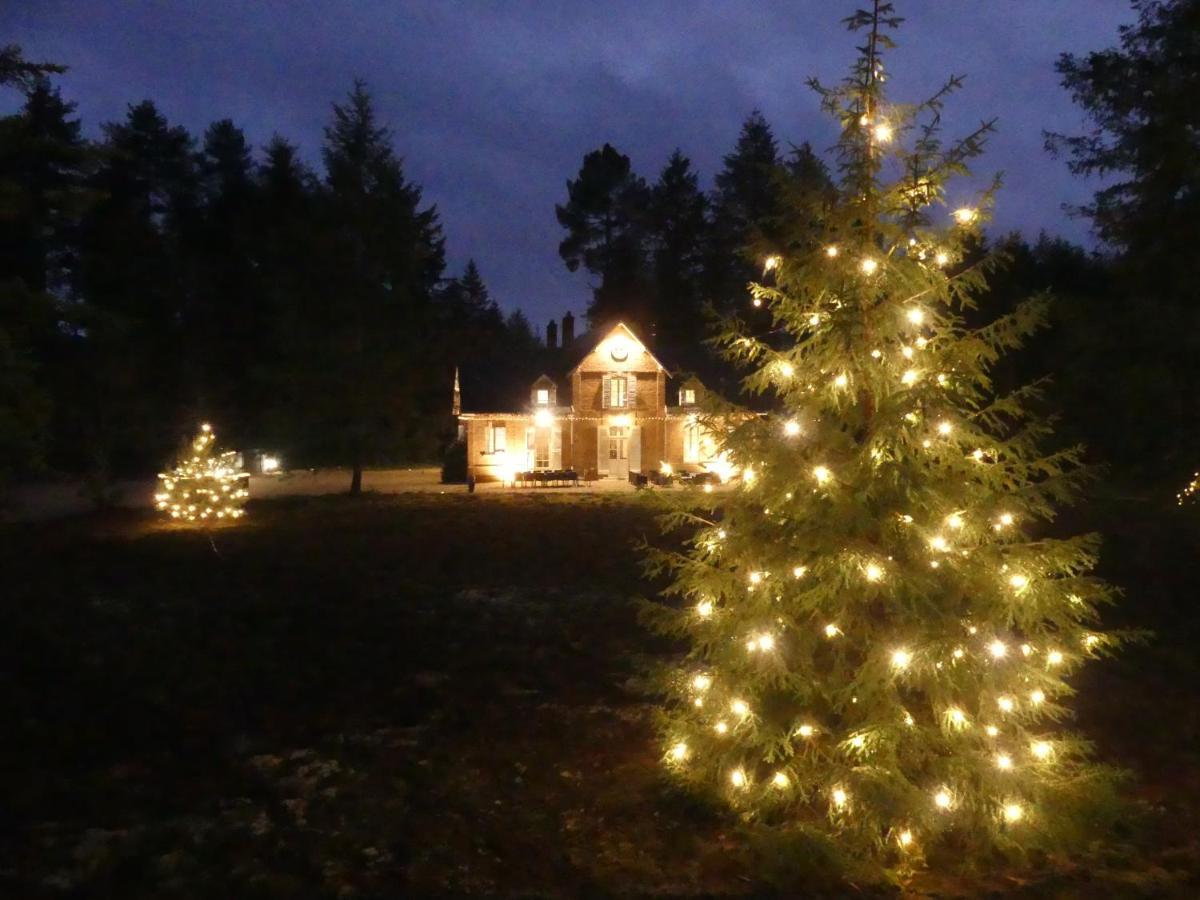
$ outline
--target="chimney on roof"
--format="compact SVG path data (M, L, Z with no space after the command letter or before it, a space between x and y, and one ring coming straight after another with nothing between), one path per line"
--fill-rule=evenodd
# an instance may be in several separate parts
M558 331L558 327L556 321L551 318L546 327L546 346L550 349L555 349L557 345Z
M574 317L569 310L564 316L562 320L562 343L565 348L573 342L575 336L574 331Z

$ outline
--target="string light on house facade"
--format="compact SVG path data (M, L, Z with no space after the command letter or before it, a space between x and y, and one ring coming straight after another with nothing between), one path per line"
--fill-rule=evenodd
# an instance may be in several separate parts
M1034 427L1013 429L991 413L995 384L1011 380L1000 360L1044 314L1038 298L1019 308L1020 328L986 325L987 304L975 304L996 261L977 230L995 203L990 191L958 210L942 206L959 165L940 167L909 147L938 122L933 108L888 102L872 77L879 60L865 56L849 81L821 91L842 126L837 182L818 198L780 194L798 237L753 290L769 306L772 320L730 321L716 338L757 396L752 409L737 409L717 438L737 490L721 490L679 516L685 549L645 550L669 582L654 624L690 647L661 683L666 698L660 754L675 778L719 793L747 821L814 830L845 852L909 866L954 855L964 834L980 859L1020 844L1042 849L1085 831L1081 798L1105 795L1105 770L1091 767L1086 744L1049 723L1068 722L1079 666L1120 647L1122 636L1096 629L1094 609L1115 599L1115 592L1092 574L1096 547L1089 541L1046 535L1043 527L1076 484L1076 455L1040 449L1041 419L1018 388L998 405ZM975 140L942 146L966 162L978 148ZM868 9L851 24L880 25ZM688 746L684 760L671 757L680 742Z

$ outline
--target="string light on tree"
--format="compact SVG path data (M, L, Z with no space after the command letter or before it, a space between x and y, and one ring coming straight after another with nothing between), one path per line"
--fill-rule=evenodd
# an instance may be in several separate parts
M186 449L180 453L175 465L169 472L158 474L159 487L155 495L156 508L176 520L189 522L237 519L244 515L243 507L248 497L248 475L241 470L239 455L234 451L216 453L215 448L216 436L210 425L205 422Z
M660 682L665 696L663 756L686 736L688 760L669 769L687 783L720 790L752 827L811 829L845 852L893 863L918 834L921 852L905 855L904 866L953 857L979 862L1035 838L1040 851L1087 830L1086 799L1105 797L1107 774L1089 762L1085 743L1056 732L1053 742L1031 731L1041 719L1065 719L1077 664L1120 646L1121 636L1091 631L1093 608L1115 599L1113 590L1091 574L1096 550L1090 539L1061 539L1039 533L1079 481L1080 452L1039 446L1048 430L1023 389L997 394L1012 379L996 366L1045 318L1044 298L1018 303L1001 324L987 323L986 279L1002 259L979 240L978 226L996 201L991 190L960 211L939 210L988 129L956 144L939 135L941 94L934 105L889 103L875 77L884 43L864 38L860 64L843 84L818 90L842 128L834 183L824 192L781 192L790 247L751 293L771 306L772 323L730 320L715 340L762 398L749 409L733 406L718 440L732 471L755 471L734 490L718 492L698 541L685 533L686 551L647 549L670 585L654 624L690 643L690 654ZM850 18L852 27L889 28L892 13L886 1ZM690 506L671 521L697 523ZM917 152L925 134L940 150ZM678 606L678 596L712 604ZM737 540L711 537L722 526Z

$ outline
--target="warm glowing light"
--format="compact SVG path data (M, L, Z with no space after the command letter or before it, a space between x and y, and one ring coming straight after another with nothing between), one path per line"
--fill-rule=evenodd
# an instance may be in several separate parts
M832 258L836 257L839 253L839 249L837 245L827 245L824 251L827 257Z
M764 652L774 649L775 643L774 637L771 634L765 633L757 636L757 644L759 649Z
M1011 757L1006 754L998 754L995 759L997 767L1002 770L1008 770L1012 768L1013 763Z
M1001 711L1006 712L1011 712L1015 707L1014 700L1010 697L1006 696L1002 696L997 699L997 704Z
M904 721L907 726L911 727L916 723L913 717L910 712L905 712Z
M1064 660L1064 657L1061 651L1053 650L1047 654L1047 664L1053 666L1062 664Z
M730 708L732 712L740 717L746 717L749 713L749 707L747 703L740 699L736 699L731 702Z
M951 808L953 801L951 793L947 790L943 788L938 791L934 796L934 802L937 807L942 810L947 810Z
M968 719L965 713L960 708L949 708L946 713L946 717L950 725L955 728L961 729L966 727L968 723Z
M673 467L668 461L660 461L660 465L659 470L662 475L667 476L671 476L673 473Z
M786 378L790 378L794 376L795 372L794 366L790 363L785 361L779 364L779 371L782 376Z
M712 677L706 674L697 674L692 681L692 686L699 691L705 691L712 685Z
M913 385L918 379L918 374L916 370L908 369L902 375L901 380L904 385Z
M801 432L801 426L799 422L795 420L790 420L785 423L783 429L786 436L793 437L799 435Z
M680 742L675 744L671 749L671 757L676 761L682 762L687 758L689 751L688 745L684 742Z
M1100 640L1099 636L1092 634L1087 634L1082 640L1084 648L1090 650L1099 644Z
M777 269L781 262L781 257L774 255L764 258L764 272L768 272Z
M999 729L993 725L989 725L984 728L987 736L995 738L999 733Z
M814 726L810 724L802 724L797 730L798 735L804 738L810 738L815 734L816 730Z
M262 474L270 474L278 472L281 468L281 464L278 457L269 455L265 455L260 458L260 463L259 467Z
M1018 591L1025 589L1029 585L1029 580L1026 575L1019 573L1014 573L1008 580L1011 587Z
M200 431L192 441L190 454L180 457L172 471L158 475L159 487L154 496L156 508L173 519L191 522L241 518L244 514L243 504L249 496L247 475L240 471L239 454L233 451L215 453L215 434L208 423L200 425Z
M912 359L915 352L913 348L906 345L901 347L901 352L902 356L906 359Z
M899 832L897 836L897 842L902 848L906 848L910 846L914 839L912 832L906 829Z
M714 492L714 486L710 483L706 483L703 487L704 492L710 494Z
M877 563L870 563L865 567L864 574L867 580L871 582L879 582L883 577L884 571Z
M902 649L898 649L892 653L891 660L892 666L897 669L906 669L910 663L912 658L909 651Z
M951 423L947 421L943 421L938 424L937 429L938 433L943 436L947 436L952 433L953 427Z
M878 269L879 265L878 261L870 257L866 257L860 263L860 269L862 273L869 276L874 274Z
M880 143L887 143L893 138L893 129L888 123L884 122L877 123L873 130L873 134L876 141Z
M1020 821L1023 816L1023 809L1019 804L1013 803L1008 803L1003 808L1003 815L1006 822L1013 823Z
M839 787L840 788L834 788L831 794L832 800L835 807L840 808L844 807L848 800L848 796L845 790Z
M757 585L761 583L764 577L762 572L758 571L751 571L748 576L748 579L751 585Z
M617 414L609 417L609 424L613 426L622 427L627 427L632 425L632 417L627 414Z
M1015 520L1013 514L1009 513L1004 513L999 516L997 523L999 527L1007 527L1013 525Z
M978 212L975 208L963 207L954 211L953 216L957 223L961 225L968 225L974 222L978 216Z
M828 638L834 638L841 634L841 630L836 624L827 624L824 629L825 636Z
M716 723L714 727L716 732L722 735L726 733L728 729L728 725L725 721L721 720Z
M697 614L702 618L707 618L711 616L714 608L711 600L702 600L697 604L696 609Z
M976 448L971 455L973 459L977 462L983 461L984 457L984 451L980 448Z
M915 325L919 325L923 323L925 318L925 313L920 307L914 307L906 310L906 316L909 322Z
M1036 689L1030 693L1030 701L1035 705L1040 705L1045 701L1046 697L1045 693L1041 689Z
M1046 741L1036 741L1032 743L1030 748L1032 753L1037 759L1044 760L1050 757L1052 753L1052 745Z
M960 647L954 650L952 655L956 659L962 659L965 655L965 651Z
M939 267L943 267L949 263L949 255L943 251L937 253L935 257L935 262Z
M793 568L792 572L794 577L798 579L803 577L807 571L807 567L801 565Z
M783 789L788 787L790 782L787 776L784 772L780 771L775 774L772 780L772 783L776 788Z
M737 788L744 788L747 784L747 777L745 772L741 767L732 771L730 775L730 780L733 786Z
M988 647L989 651L994 658L999 659L1004 657L1007 653L1007 647L1001 640L995 640Z
M826 466L818 465L812 470L812 474L819 484L826 484L831 478L831 472Z
M847 374L841 373L834 380L834 386L840 389L847 388L849 380Z
M948 543L945 537L940 535L936 535L929 540L931 549L942 553L948 549Z
M1027 643L1023 643L1020 647L1022 654L1027 657L1033 653L1033 646Z
M549 409L540 409L535 412L534 419L535 426L539 428L549 427L554 423L554 415Z
M820 317L818 313L814 313L809 316L808 323L811 327L817 327L820 323Z

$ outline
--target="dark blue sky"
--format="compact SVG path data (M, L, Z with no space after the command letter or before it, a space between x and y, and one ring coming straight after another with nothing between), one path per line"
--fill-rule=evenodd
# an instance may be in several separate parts
M213 118L232 117L258 146L279 131L316 160L330 101L343 97L354 76L366 77L411 176L440 208L453 269L473 256L503 308L523 307L536 323L586 306L586 276L568 273L556 254L560 233L553 211L585 153L608 140L631 157L637 171L652 180L676 145L691 156L706 185L735 140L742 120L755 107L762 108L782 143L807 140L824 149L834 135L803 80L813 74L830 83L842 76L853 57L854 38L838 22L860 4L854 0L517 0L486 2L380 0L0 0L0 43L19 42L30 58L58 60L72 67L60 82L93 135L100 122L122 117L126 103L152 97L169 118L199 134ZM898 0L899 12L908 19L888 60L892 101L919 100L951 72L968 76L945 116L951 132L968 130L986 117L998 116L1000 130L979 170L1005 172L994 228L1035 233L1043 228L1084 242L1087 223L1067 218L1061 204L1084 201L1093 186L1074 179L1042 150L1042 129L1074 131L1084 124L1052 71L1056 55L1113 45L1120 25L1133 19L1126 0Z

